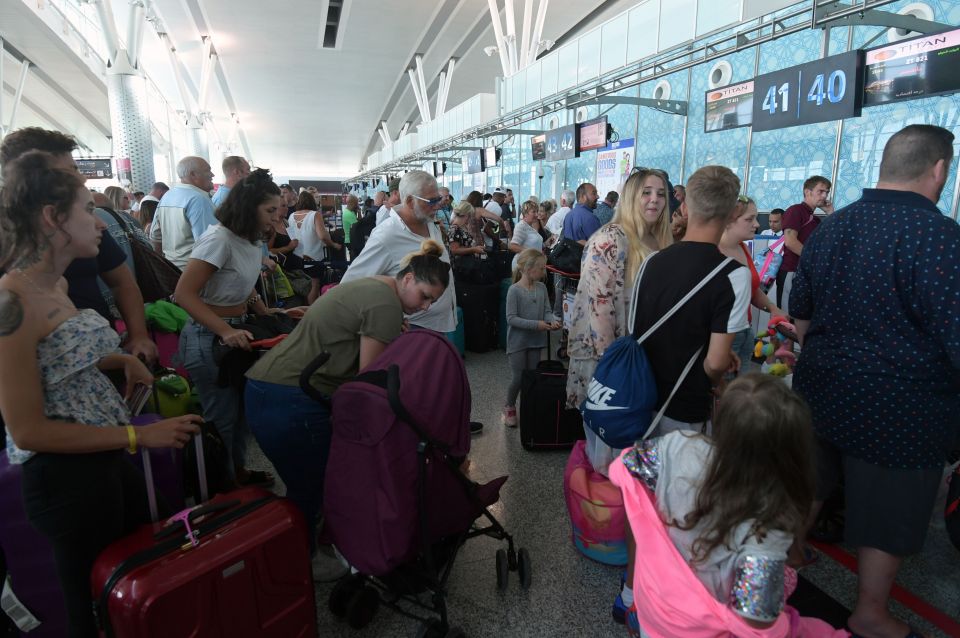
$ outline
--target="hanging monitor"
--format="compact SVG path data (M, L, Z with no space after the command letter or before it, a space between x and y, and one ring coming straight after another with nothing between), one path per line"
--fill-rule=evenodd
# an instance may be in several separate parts
M492 146L485 149L485 168L488 169L496 166L500 155L500 153L496 146Z
M87 158L76 158L75 163L80 174L84 177L94 179L108 179L113 177L113 170L111 158L99 158L95 159Z
M608 127L607 122L607 116L605 116L586 121L578 125L579 129L579 142L578 147L580 152L588 151L606 147Z
M750 125L752 121L753 103L753 93L754 81L745 82L709 90L705 95L705 109L704 132L712 132Z
M899 41L893 44L866 51L866 68L864 80L863 99L864 107L960 91L960 28L931 35L926 35Z
M555 161L571 159L579 156L578 142L579 130L577 124L570 124L547 132L546 137L546 159L549 161Z
M485 171L484 156L484 152L481 148L477 150L466 151L463 157L463 170L467 173L479 173Z
M546 159L546 135L539 135L531 137L532 157L534 161Z

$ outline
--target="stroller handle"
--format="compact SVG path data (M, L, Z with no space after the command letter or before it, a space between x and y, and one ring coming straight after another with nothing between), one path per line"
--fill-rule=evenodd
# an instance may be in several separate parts
M311 384L310 380L313 374L331 358L330 352L322 352L316 357L304 368L299 377L299 385L301 390L311 398L325 406L329 410L331 407L331 403L328 397L327 397Z

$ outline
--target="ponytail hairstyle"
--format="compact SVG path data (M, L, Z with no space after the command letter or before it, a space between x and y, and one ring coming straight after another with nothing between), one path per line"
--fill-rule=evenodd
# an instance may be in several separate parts
M40 254L49 247L49 241L41 227L41 215L44 206L51 205L55 208L54 222L59 226L67 219L78 196L78 192L84 185L84 178L75 172L54 168L56 161L52 154L41 151L30 151L4 165L3 172L5 182L0 203L0 268L22 267L34 263L40 258Z
M444 250L442 245L431 239L426 239L421 244L420 250L406 255L401 262L401 268L396 277L398 281L409 273L413 274L415 281L435 285L439 285L446 289L449 284L450 265L441 259Z
M256 169L232 188L225 199L216 212L216 216L222 225L238 236L246 239L252 243L262 239L263 234L258 223L257 216L258 207L265 202L272 196L280 197L280 189L273 181L270 172L266 169Z
M471 191L465 198L466 202L467 201L476 208L484 208L484 202L482 194L478 191Z
M754 373L742 376L729 385L719 403L714 422L714 442L694 508L681 523L674 521L670 524L684 530L694 529L700 522L706 522L706 528L692 545L693 563L702 563L719 546L730 546L732 533L744 522L753 521L749 534L762 541L770 529L800 535L814 497L814 443L810 411L802 399L779 379L770 375Z
M513 282L516 283L520 281L523 273L537 266L539 262L546 263L546 258L542 251L533 248L529 248L524 250L518 255L516 268L513 271Z

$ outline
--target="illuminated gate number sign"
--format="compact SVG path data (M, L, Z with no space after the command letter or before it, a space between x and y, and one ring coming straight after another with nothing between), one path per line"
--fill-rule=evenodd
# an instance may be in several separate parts
M805 124L830 121L859 116L862 108L863 51L852 51L757 77L754 82L753 131L763 131Z

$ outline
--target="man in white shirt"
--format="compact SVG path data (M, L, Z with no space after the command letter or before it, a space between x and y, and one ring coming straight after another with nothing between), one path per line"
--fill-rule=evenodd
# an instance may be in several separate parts
M162 197L169 191L169 187L164 182L157 182L152 185L151 191L140 200L138 207L145 201L150 201L159 202Z
M566 190L561 193L560 207L548 220L546 226L546 230L555 236L559 236L562 230L564 221L572 206L576 203L576 199L574 191Z
M395 276L400 270L400 263L407 254L418 251L424 239L431 238L444 247L442 234L434 222L436 211L442 204L442 197L439 193L436 179L425 171L413 170L405 174L399 183L398 194L398 204L382 223L378 223L359 256L355 258L342 278L342 283L365 277L380 275ZM444 333L453 331L457 325L455 307L455 286L451 275L450 283L443 294L427 311L419 312L408 317L410 324ZM450 264L450 256L445 247L441 259Z
M763 234L771 234L777 237L783 237L782 221L784 210L779 208L776 208L770 211L768 218L769 232Z
M181 159L177 166L177 171L180 182L167 192L159 202L149 237L157 250L162 250L165 257L181 269L185 268L195 243L209 227L218 223L209 193L213 186L212 181L213 173L208 162L201 157L189 156Z
M389 198L380 208L377 212L376 225L378 226L389 217L391 211L400 204L402 198L400 194L399 188L397 185L393 185L390 192Z

